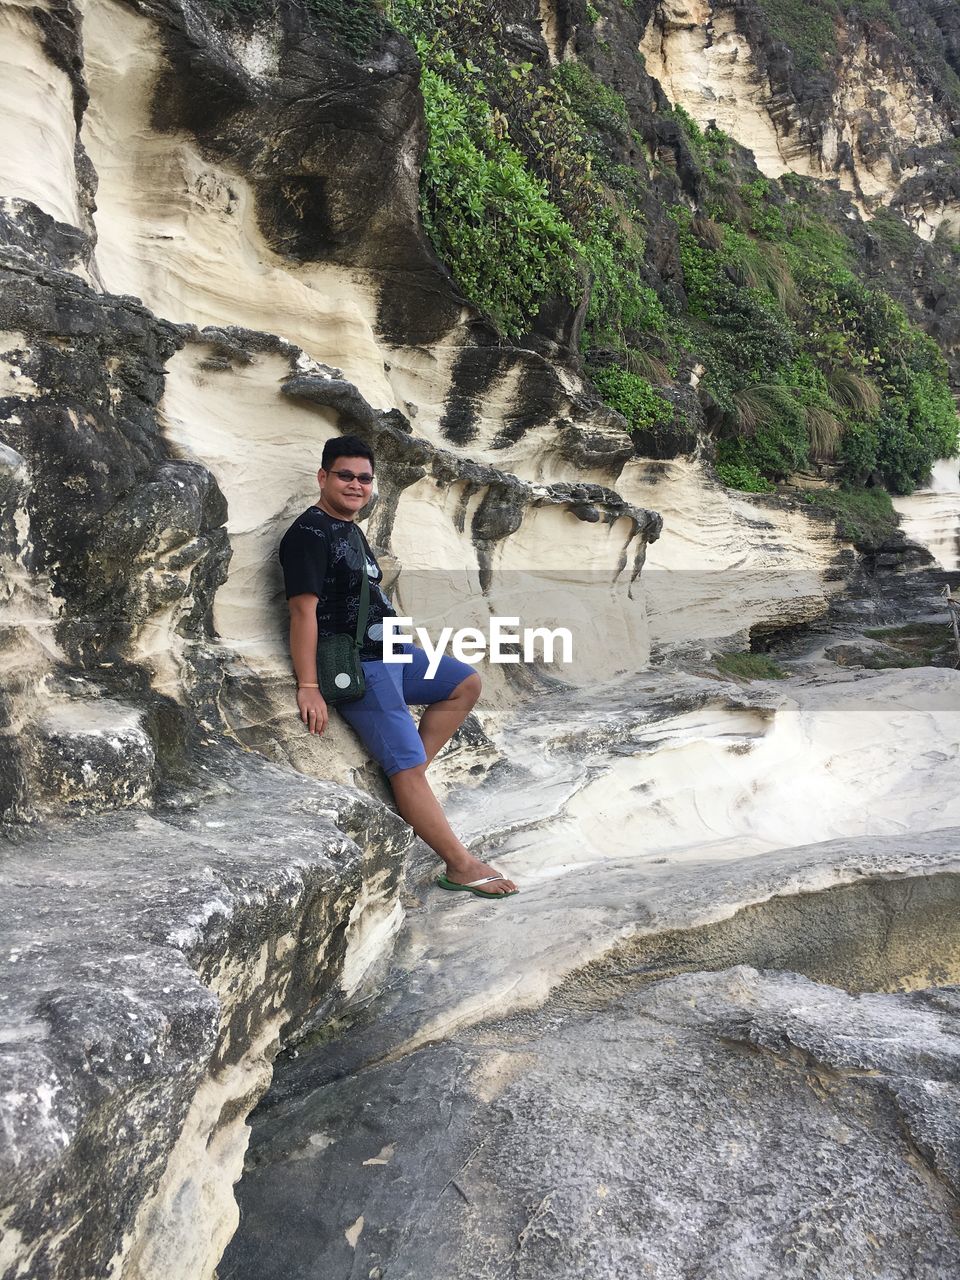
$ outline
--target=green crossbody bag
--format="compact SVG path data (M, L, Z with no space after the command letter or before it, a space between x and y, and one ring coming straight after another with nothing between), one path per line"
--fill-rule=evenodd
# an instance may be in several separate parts
M328 704L335 705L357 700L365 693L364 674L360 654L369 613L369 589L366 552L356 529L351 529L351 538L360 551L362 567L359 610L355 636L341 634L319 638L317 650L317 678L322 695Z

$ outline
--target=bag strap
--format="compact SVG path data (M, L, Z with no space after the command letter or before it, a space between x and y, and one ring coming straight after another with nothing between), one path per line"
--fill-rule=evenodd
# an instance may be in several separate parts
M361 553L361 576L360 599L355 640L358 649L362 646L369 614L369 587L367 567L367 552L360 532L353 524L349 534Z

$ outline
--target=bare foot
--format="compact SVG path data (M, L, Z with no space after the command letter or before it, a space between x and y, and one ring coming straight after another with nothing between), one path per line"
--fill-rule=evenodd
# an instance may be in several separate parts
M501 876L501 878L481 886L485 893L500 895L518 891L518 886L511 880L502 876L497 869L473 857L458 866L448 865L446 872L447 879L454 883L464 884L489 876Z

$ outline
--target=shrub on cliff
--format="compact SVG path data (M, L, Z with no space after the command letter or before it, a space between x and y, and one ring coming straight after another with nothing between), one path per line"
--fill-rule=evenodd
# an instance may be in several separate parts
M669 402L659 395L646 378L615 365L591 369L592 380L607 402L617 409L627 420L632 430L641 431L673 420L673 410Z
M788 175L780 184L758 173L751 154L715 126L702 128L680 107L639 106L645 78L639 62L581 24L577 58L536 66L500 0L388 0L386 15L417 43L430 137L420 196L425 229L467 296L514 339L532 326L544 301L590 295L581 341L587 369L600 392L639 432L670 420L674 409L656 388L700 365L699 393L708 426L717 437L719 473L728 483L758 491L819 459L834 458L846 484L882 483L901 493L922 482L933 461L957 448L957 420L943 357L886 292L857 278L853 225L838 213L817 213L817 184ZM761 0L766 22L790 43L799 62L816 46L826 58L833 57L832 22L848 0L803 0L796 6ZM877 237L888 251L904 252L913 234L888 213L878 218ZM596 13L615 27L613 0L605 0ZM578 0L571 13L586 22ZM663 161L671 148L677 164Z
M523 158L497 128L484 98L460 90L434 70L424 66L421 82L431 143L423 165L421 209L427 234L467 295L490 315L507 336L518 337L544 297L554 292L572 300L582 288L574 266L578 248L571 227L548 197L544 183L528 171Z
M685 344L704 361L709 420L722 438L717 454L728 482L783 479L813 458L839 458L842 479L855 486L878 480L897 493L907 493L923 481L935 460L956 450L958 424L945 362L935 343L910 323L902 307L880 290L864 285L845 264L848 256L838 235L811 218L790 198L760 220L751 206L771 184L761 179L746 186L747 232L720 209L707 225L681 206L673 210L688 305L679 325Z

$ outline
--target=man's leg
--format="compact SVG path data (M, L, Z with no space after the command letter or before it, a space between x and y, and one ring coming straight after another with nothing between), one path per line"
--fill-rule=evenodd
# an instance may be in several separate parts
M459 884L498 874L496 869L472 856L453 832L425 776L428 748L413 721L401 685L401 674L409 669L382 663L364 663L368 689L360 701L344 704L338 709L387 773L401 816L446 864L448 878ZM410 682L411 701L441 708L444 702L454 701L453 714L447 711L427 725L433 755L439 749L473 706L480 682L477 674L453 659L446 659L446 671L455 673L444 682L420 680L427 661L420 650L416 650L417 678ZM494 894L514 890L514 882L500 880L483 887ZM454 694L471 681L476 683L455 700L443 697L445 689ZM403 675L402 683L406 687L409 678Z
M479 675L473 673L456 686L447 698L427 706L421 717L418 730L426 752L427 764L431 762L464 721L479 697L482 685Z
M484 876L498 874L496 869L474 857L456 837L425 775L427 764L396 772L389 778L400 814L416 833L446 863L448 880L461 884L479 879ZM517 886L508 878L483 886L485 891L498 894L514 891Z

